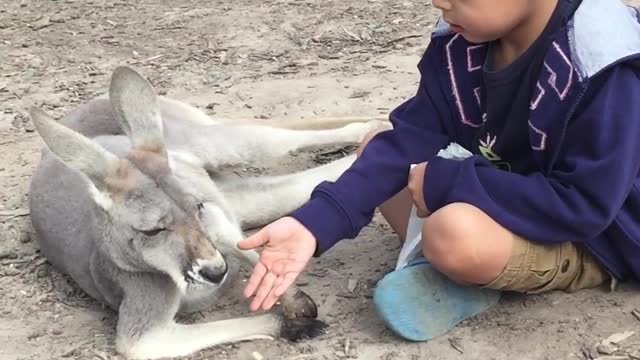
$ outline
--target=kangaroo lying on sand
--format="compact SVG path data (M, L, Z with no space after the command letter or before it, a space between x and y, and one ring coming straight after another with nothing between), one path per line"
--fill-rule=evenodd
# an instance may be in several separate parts
M108 97L99 97L83 105L57 123L41 110L31 109L31 117L38 132L47 145L32 178L30 193L31 218L42 252L54 267L70 276L87 294L118 311L116 350L128 358L153 358L183 356L217 344L264 338L284 338L293 341L321 334L326 325L317 319L317 309L313 299L295 287L280 300L284 315L275 313L190 325L177 324L174 320L176 313L201 311L213 304L232 277L235 258L252 267L259 259L257 251L240 251L235 244L244 238L243 230L266 224L302 205L318 182L336 179L354 161L354 154L308 170L286 175L243 178L224 176L218 171L224 166L259 162L265 159L286 155L289 151L313 145L360 141L368 131L388 123L377 121L351 123L336 129L295 130L255 125L234 125L217 123L195 108L181 102L158 96L147 80L130 68L118 66L112 76Z

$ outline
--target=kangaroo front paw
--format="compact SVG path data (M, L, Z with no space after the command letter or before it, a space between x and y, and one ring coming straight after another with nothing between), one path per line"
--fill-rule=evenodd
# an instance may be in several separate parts
M306 318L313 319L317 318L318 314L317 305L309 295L302 291L293 289L291 294L282 298L281 303L283 314L286 319Z
M315 319L301 318L299 319L284 319L281 327L280 334L281 337L293 342L296 342L303 339L311 339L325 334L328 326L325 322Z

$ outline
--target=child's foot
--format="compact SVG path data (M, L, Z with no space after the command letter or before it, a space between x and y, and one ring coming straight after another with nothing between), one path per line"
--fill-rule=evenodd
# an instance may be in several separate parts
M462 321L486 310L498 302L500 295L499 291L475 287L467 287L458 285L436 270L423 258L410 264L406 267L386 275L376 286L373 299L379 314L387 326L396 334L408 340L415 341L426 341L445 334Z

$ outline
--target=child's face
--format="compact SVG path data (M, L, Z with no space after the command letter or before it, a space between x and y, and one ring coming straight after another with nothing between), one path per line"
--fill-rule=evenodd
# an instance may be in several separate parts
M518 25L525 21L531 10L530 0L433 0L433 5L442 11L444 20L451 25L452 30L462 35L466 40L477 43L491 41L499 39L509 35Z

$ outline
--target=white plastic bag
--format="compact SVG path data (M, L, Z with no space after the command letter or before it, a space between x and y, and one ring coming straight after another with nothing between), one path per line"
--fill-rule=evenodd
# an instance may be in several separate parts
M422 237L421 230L424 219L417 216L417 209L413 205L410 215L407 228L406 239L400 251L395 269L398 270L404 268L411 261L422 255ZM450 143L447 148L440 150L436 156L448 159L459 160L463 160L472 155L472 153L456 143ZM410 167L413 168L415 164Z

